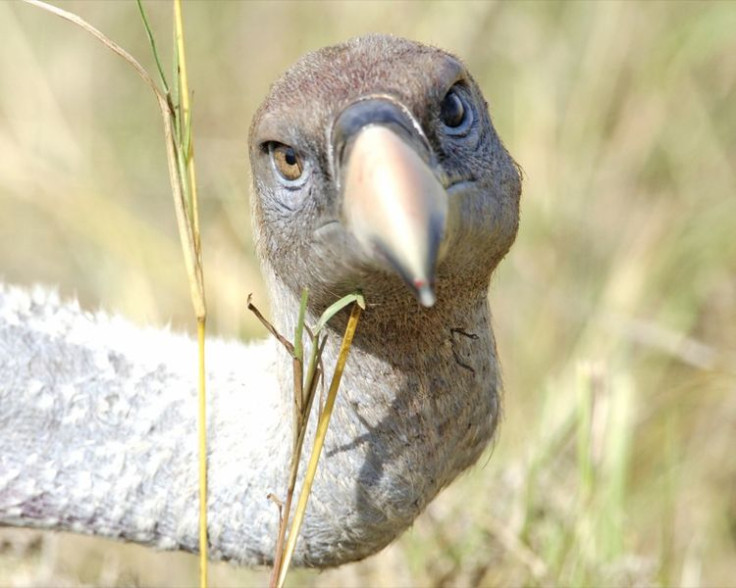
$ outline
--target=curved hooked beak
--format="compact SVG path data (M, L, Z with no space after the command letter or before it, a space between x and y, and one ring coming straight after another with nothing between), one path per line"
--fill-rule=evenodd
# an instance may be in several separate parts
M434 285L436 268L442 242L445 238L448 214L448 194L432 170L433 153L419 126L405 110L386 98L372 98L353 103L338 116L333 127L332 138L334 167L341 186L343 222L368 254L380 251L399 274L423 306L432 307L436 300Z

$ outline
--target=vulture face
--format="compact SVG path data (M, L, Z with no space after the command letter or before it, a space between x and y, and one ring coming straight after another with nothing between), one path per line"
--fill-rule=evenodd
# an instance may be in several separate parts
M511 245L517 230L521 183L517 168L494 131L482 93L460 60L438 49L390 36L367 36L305 55L274 84L253 120L250 136L250 154L254 180L253 215L259 255L269 272L296 294L308 285L313 303L323 306L359 287L369 304L387 306L421 303L426 308L465 294L485 294L492 271Z

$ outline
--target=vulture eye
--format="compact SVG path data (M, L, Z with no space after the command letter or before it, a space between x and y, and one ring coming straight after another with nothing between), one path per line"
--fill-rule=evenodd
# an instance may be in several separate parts
M273 167L278 177L287 185L295 185L302 176L304 169L304 164L301 156L290 146L276 142L271 142L267 145Z
M440 106L440 118L442 122L451 134L465 134L473 120L472 110L465 97L457 90L457 86L453 86L447 93L443 99Z

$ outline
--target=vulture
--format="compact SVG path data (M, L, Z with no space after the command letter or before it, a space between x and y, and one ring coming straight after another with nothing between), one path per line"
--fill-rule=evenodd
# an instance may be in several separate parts
M257 252L270 296L274 325L281 333L294 334L302 288L310 289L306 323L314 325L323 311L340 297L359 289L367 302L346 367L293 564L324 568L364 558L392 542L445 486L475 462L492 439L499 419L501 380L488 300L490 275L514 242L518 227L521 180L519 169L494 130L483 94L461 61L445 51L394 36L367 35L305 55L274 83L251 123L248 149L253 173L252 215ZM86 533L168 549L197 552L198 540L195 343L185 336L151 328L134 327L121 318L88 312L46 290L1 286L0 291L0 524ZM209 541L211 557L250 566L272 563L280 513L268 496L285 494L292 437L293 376L291 359L274 338L252 343L213 341L208 344ZM342 310L329 325L323 360L328 375L335 363L348 313Z

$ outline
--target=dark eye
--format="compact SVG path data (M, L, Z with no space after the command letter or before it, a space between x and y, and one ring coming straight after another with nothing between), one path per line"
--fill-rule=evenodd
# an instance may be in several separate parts
M472 108L467 101L466 97L455 86L447 92L441 103L439 116L442 122L451 134L465 134L473 121L473 117Z
M271 142L268 147L273 167L279 177L289 184L296 182L301 178L304 170L304 165L301 156L291 147L281 143Z
M461 125L466 116L465 107L461 99L455 90L451 89L445 96L441 104L440 116L443 123L448 127L455 128Z

